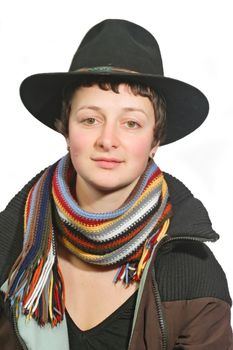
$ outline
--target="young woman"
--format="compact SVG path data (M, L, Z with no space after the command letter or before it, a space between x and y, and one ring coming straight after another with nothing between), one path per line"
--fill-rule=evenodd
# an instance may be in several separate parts
M25 79L21 86L21 99L31 113L46 125L61 132L66 138L68 154L36 176L14 197L0 217L0 272L1 282L0 341L1 349L139 349L195 349L206 350L233 349L230 322L231 301L224 272L204 242L217 240L218 236L213 230L205 208L180 181L160 171L153 159L158 147L182 138L199 127L208 114L207 98L197 89L187 84L164 76L159 48L153 36L143 28L131 22L120 20L106 20L93 27L84 38L75 55L68 73L36 74Z

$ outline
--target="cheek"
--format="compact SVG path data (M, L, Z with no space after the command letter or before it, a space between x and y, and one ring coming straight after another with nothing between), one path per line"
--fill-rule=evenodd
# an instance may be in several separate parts
M152 146L152 142L147 142L150 141L150 137L144 138L146 137L141 137L143 138L137 138L137 142L135 139L135 142L129 142L128 145L128 149L130 149L130 153L138 160L143 159L148 159Z
M83 133L79 131L70 131L69 134L69 144L71 152L75 153L79 152L79 153L84 150L87 149L87 145L90 143L86 135Z

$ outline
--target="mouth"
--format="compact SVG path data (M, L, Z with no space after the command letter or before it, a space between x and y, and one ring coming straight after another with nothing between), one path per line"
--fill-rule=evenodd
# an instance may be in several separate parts
M113 169L119 166L119 165L124 162L120 160L115 158L110 158L101 157L97 158L94 158L93 160L98 167L106 169Z

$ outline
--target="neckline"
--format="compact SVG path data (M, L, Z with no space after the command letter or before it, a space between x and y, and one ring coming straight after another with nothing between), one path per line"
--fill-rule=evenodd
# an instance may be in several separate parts
M102 330L114 320L118 317L120 316L127 306L129 307L133 306L133 305L136 300L138 289L129 297L129 298L114 311L102 321L100 323L93 327L89 329L85 330L81 330L76 324L71 317L66 308L65 312L67 320L67 322L70 328L69 330L74 334L80 333L78 334L83 335L90 335L95 334L101 331Z

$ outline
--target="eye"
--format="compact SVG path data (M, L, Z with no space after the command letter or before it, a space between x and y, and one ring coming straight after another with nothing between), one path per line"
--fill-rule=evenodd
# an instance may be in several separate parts
M133 120L130 120L126 122L127 127L133 129L141 127L139 126L141 125L137 122Z
M89 117L84 119L83 118L82 123L83 123L87 125L93 125L97 123L97 120L93 117Z

